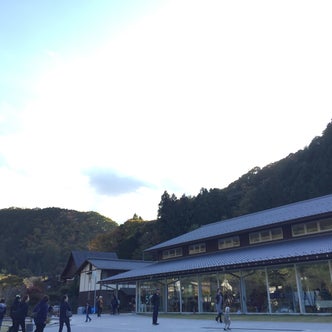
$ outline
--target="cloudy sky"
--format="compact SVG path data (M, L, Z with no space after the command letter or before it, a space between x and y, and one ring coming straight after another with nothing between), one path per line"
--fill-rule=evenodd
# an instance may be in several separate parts
M315 136L320 136L332 117L332 35L332 1L287 1L140 0L0 0L0 208L16 207L31 208L58 207L83 211L96 211L121 223L138 213L145 220L155 219L161 196L165 190L176 195L197 195L201 188L224 188L255 166L263 167L307 146Z

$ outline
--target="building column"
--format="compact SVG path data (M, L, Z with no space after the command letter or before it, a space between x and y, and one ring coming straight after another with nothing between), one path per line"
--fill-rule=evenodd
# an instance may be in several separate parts
M298 272L298 265L296 264L294 265L296 281L297 289L299 304L300 313L303 314L305 313L305 311L303 295L302 287L301 278Z
M198 297L197 302L198 300L197 307L198 313L202 313L203 312L203 308L202 303L203 305L202 291L201 278L198 274Z
M270 295L269 285L268 274L266 266L265 268L265 272L266 288L267 295L268 305L268 311L270 315L272 312L271 304Z
M240 297L241 295L240 301L241 305L242 313L247 313L246 296L246 287L244 278L241 270L240 275Z

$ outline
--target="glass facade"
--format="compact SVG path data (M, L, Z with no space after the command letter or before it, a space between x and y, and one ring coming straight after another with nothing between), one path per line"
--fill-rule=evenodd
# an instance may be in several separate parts
M214 295L217 283L217 274L208 274L204 275L201 275L199 279L199 295L200 293L199 302L199 306L200 312L207 312L207 313L216 311L215 310L214 305Z
M332 313L332 262L328 261L283 265L253 269L236 270L232 271L181 276L181 277L138 282L136 290L140 305L136 307L138 312L152 312L150 299L155 289L160 287L161 295L161 312L193 313L208 313L215 312L215 296L217 288L221 287L224 300L224 306L229 305L232 312L243 313L296 313L300 314L309 313Z
M298 270L300 289L300 299L304 312L309 313L317 312L324 313L332 313L332 279L331 260L327 263L314 263L302 265L299 265L297 269Z
M242 306L242 312L255 313L267 313L268 311L267 286L266 271L264 268L259 270L246 270L242 271L241 276L241 287L244 297L245 302Z

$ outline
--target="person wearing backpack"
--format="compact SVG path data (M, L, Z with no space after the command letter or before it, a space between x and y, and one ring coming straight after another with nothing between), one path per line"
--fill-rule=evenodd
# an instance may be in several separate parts
M1 298L0 303L0 329L1 331L2 322L4 317L6 313L6 308L5 299L3 298Z

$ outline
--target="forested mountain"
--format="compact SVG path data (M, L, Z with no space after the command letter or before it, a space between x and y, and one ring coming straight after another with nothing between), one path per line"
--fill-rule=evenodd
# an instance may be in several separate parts
M202 189L196 197L188 197L184 196L179 199L165 192L160 203L158 220L161 225L163 240L183 233L201 225L250 213L332 193L332 121L324 131L322 136L314 138L308 147L263 168L256 167L244 175L224 189Z
M309 146L277 162L270 164L263 168L255 167L224 189L201 189L197 196L189 197L184 195L180 198L166 192L162 195L158 213L158 220L151 222L137 222L137 220L129 220L109 234L103 234L100 239L91 243L95 250L108 250L117 251L119 257L140 259L143 250L153 245L192 230L202 225L226 219L307 199L332 193L332 123L329 123L322 136L314 138ZM131 245L121 247L121 243L126 243Z
M145 221L136 215L120 226L111 220L93 212L86 213L55 208L30 210L24 209L10 209L0 210L0 266L3 271L25 275L53 275L61 273L71 250L87 249L103 251L114 251L123 259L141 259L146 248L206 224L286 204L332 193L332 123L329 123L322 136L317 137L305 148L263 168L255 167L224 189L213 188L208 190L204 188L195 196L183 196L179 198L164 191L160 201L157 220Z
M94 212L79 212L57 208L35 209L28 209L11 208L0 210L0 265L1 273L10 273L22 276L41 275L57 275L61 273L67 261L71 250L87 249L89 242L97 235L103 232L109 232L118 225L111 220Z

